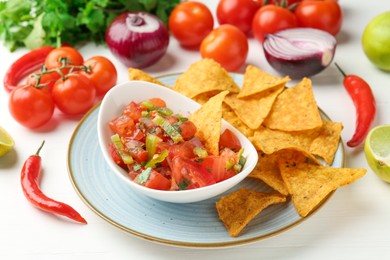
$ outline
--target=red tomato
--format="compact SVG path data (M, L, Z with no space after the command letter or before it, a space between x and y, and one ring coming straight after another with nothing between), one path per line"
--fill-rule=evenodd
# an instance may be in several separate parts
M196 133L197 129L195 125L192 121L186 121L179 125L180 132L184 140L189 140L194 137L195 133Z
M122 137L129 137L133 135L133 131L135 130L135 124L133 119L128 116L124 115L122 116L120 116L114 119L109 122L109 126L112 131Z
M135 140L130 139L126 139L125 142L126 152L130 154L133 159L138 163L140 164L147 161L148 157L147 155L147 151L143 148L144 144L143 142Z
M116 164L125 169L127 168L127 165L126 165L121 157L118 152L114 145L111 143L109 143L108 147L111 157Z
M71 47L61 47L53 50L49 53L45 60L45 65L48 70L54 69L59 67L62 66L62 62L59 60L64 59L65 59L67 65L82 65L84 61L84 60L81 54L75 49ZM67 74L69 71L69 69L62 69L63 73Z
M333 35L335 35L340 31L342 23L343 17L341 8L338 2L333 0L325 0L321 1L310 0L304 1L299 4L296 9L295 12L298 22L301 27L309 27L323 30L328 32Z
M28 128L35 128L41 126L46 123L50 120L54 112L55 107L53 99L49 91L45 88L41 89L28 85L16 87L11 93L9 97L9 109L10 113L15 120L22 125Z
M170 30L172 34L178 41L182 46L187 47L197 47L206 36L212 31L214 24L213 16L207 6L199 2L182 2L174 8L171 13L168 21Z
M130 117L134 122L138 122L142 115L142 109L138 104L134 102L130 102L125 108L122 114L123 115Z
M150 99L149 99L155 106L160 107L166 107L166 102L160 98L152 98Z
M298 26L298 21L294 14L289 10L285 8L279 6L273 5L266 5L268 6L261 7L256 13L253 19L252 27L253 33L256 39L261 43L264 41L265 34L272 33L284 29L293 28Z
M117 71L113 63L108 59L102 56L94 56L85 61L84 64L85 66L89 67L87 72L83 71L81 73L87 76L95 86L97 95L103 95L115 85L117 81Z
M222 67L229 71L235 71L239 69L245 62L247 57L248 51L248 41L246 35L236 27L228 24L224 24L217 28L212 31L202 42L200 48L201 56L204 58L210 58L221 64Z
M172 177L175 182L179 187L179 189L187 189L198 188L210 185L216 183L214 179L212 174L205 169L202 165L191 160L191 159L179 157L175 157L172 161Z
M202 159L201 164L204 169L208 172L211 173L216 183L224 180L226 179L226 164L227 162L225 157L212 155Z
M89 110L93 105L95 100L96 92L95 88L91 81L85 76L81 74L75 74L70 76L69 76L64 80L60 80L56 82L53 88L52 94L56 105L63 113L71 115L82 114Z
M241 148L241 144L237 136L232 133L229 129L226 129L221 135L219 143L220 150L226 147L229 148L235 152L238 152Z
M143 185L145 186L152 189L163 190L169 190L171 186L171 181L167 178L161 174L155 171L152 171L147 182Z
M168 155L169 159L173 160L175 157L190 158L194 158L195 156L194 152L193 151L195 147L195 146L193 143L189 142L185 142L181 143L170 146L168 151L169 153Z
M220 0L217 7L216 14L219 24L230 24L235 26L239 28L243 33L247 34L251 31L252 27L252 21L255 14L258 8L257 4L252 0Z
M36 71L32 74L28 76L26 83L27 85L36 86L39 84L40 85L46 86L50 93L51 92L54 85L57 80L61 77L59 73L55 72L46 73L42 73L39 69L38 71ZM40 76L39 82L37 82L37 80L39 77Z

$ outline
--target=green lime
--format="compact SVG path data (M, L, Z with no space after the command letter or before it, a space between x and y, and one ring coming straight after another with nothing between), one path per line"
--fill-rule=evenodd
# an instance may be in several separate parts
M362 40L362 44L364 52L370 61L374 64L379 68L383 70L390 71L390 11L380 14L372 19L368 24L365 29L363 33Z
M366 138L365 143L364 149L366 158L369 165L372 170L383 180L390 183L390 125L379 125L372 129L371 129Z
M14 141L12 137L6 132L6 130L1 127L0 128L0 157L4 155L14 148Z

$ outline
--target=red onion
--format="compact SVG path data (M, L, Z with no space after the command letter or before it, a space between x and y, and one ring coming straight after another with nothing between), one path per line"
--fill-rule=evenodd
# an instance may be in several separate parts
M151 65L158 61L166 52L169 42L169 34L164 24L155 16L148 13L140 12L127 12L116 17L107 29L105 36L106 42L112 54L128 67L143 68Z
M273 34L266 35L263 43L263 47L266 59L275 70L284 75L288 75L293 79L299 79L303 77L309 77L320 72L328 66L332 62L336 48L336 40L334 36L324 31L311 28L293 28L279 31Z

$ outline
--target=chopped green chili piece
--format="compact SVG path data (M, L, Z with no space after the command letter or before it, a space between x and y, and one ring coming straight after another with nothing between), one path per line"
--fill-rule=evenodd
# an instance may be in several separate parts
M156 151L156 147L158 143L162 141L163 140L159 137L153 134L149 133L148 135L147 133L145 144L146 142L146 148L148 160L150 160L154 155Z
M167 120L162 117L157 115L152 121L158 125L163 128L167 135L172 139L174 143L178 143L184 141L182 136L181 135Z
M193 150L194 154L201 158L204 158L208 156L208 152L204 149L200 147L196 146Z
M115 134L111 136L111 140L118 153L122 159L125 164L133 164L133 158L128 154L124 152L124 146L118 134Z
M168 150L164 150L159 154L157 154L151 159L146 163L145 167L155 168L157 164L158 164L164 161L168 155Z
M141 107L143 107L147 109L149 111L155 110L156 108L155 104L149 100L146 100L140 103Z
M159 107L155 110L159 113L165 116L169 116L173 114L173 111L170 109L166 107Z

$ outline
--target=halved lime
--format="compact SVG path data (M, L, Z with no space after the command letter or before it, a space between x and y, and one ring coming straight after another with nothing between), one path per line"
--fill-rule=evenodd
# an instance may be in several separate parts
M364 149L366 158L369 165L372 170L383 180L390 183L390 125L379 125L370 130L366 138L365 143Z
M14 148L14 141L12 137L10 136L6 130L1 127L0 128L0 157L4 155Z

